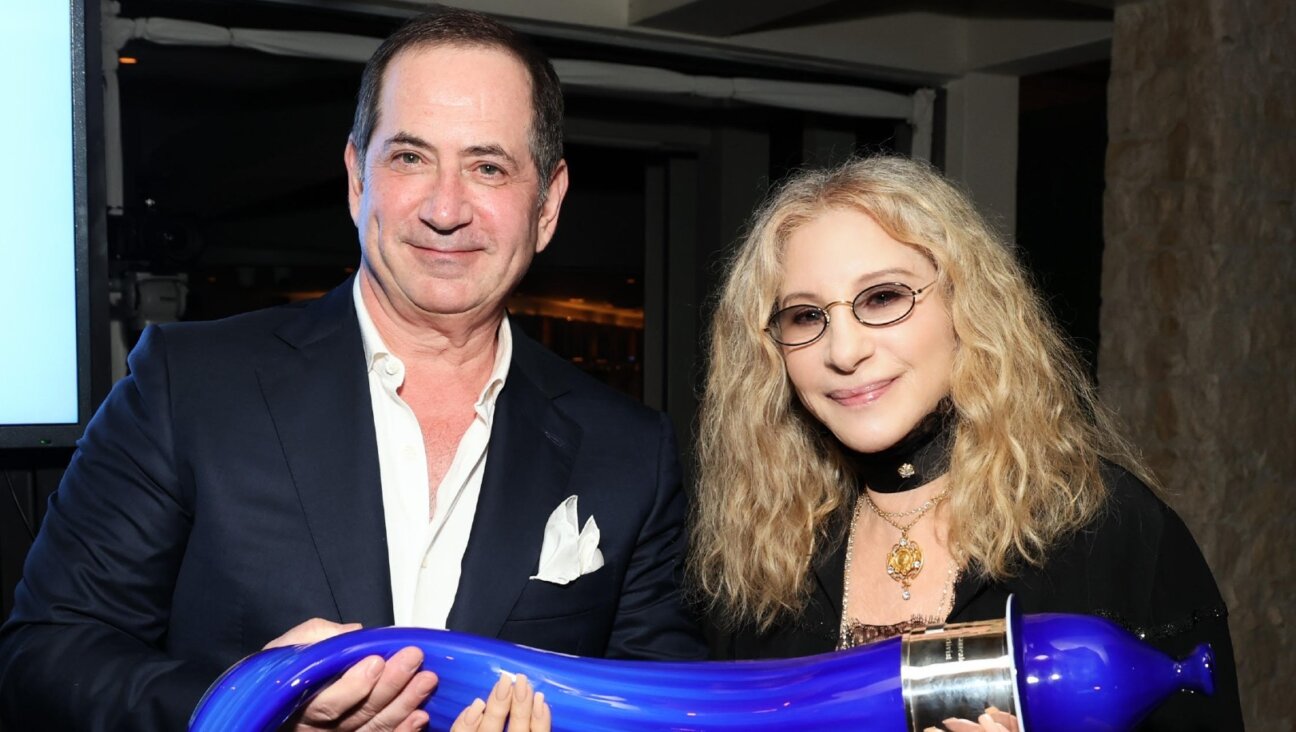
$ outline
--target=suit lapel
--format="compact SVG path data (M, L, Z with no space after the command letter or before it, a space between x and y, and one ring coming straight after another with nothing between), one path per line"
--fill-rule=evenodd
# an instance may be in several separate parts
M279 357L270 359L258 370L258 377L336 606L338 620L373 626L392 625L393 619L379 464L360 333L348 280L275 333L290 347Z
M521 592L537 569L545 522L560 501L572 492L569 485L570 471L581 440L581 428L555 408L553 400L563 389L552 386L542 348L514 329L514 353L507 380L497 402L483 482L463 563L455 601L447 620L447 628L492 637L497 635Z

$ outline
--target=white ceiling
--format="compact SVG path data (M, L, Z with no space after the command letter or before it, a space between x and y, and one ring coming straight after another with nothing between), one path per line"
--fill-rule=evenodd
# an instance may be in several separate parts
M683 52L692 46L735 57L761 58L853 75L924 84L938 84L976 71L1023 75L1105 58L1110 45L1112 6L1120 0L449 0L448 4L484 11L521 21L527 31L630 43L672 44ZM304 5L363 8L382 13L411 14L429 3L415 0L273 0Z

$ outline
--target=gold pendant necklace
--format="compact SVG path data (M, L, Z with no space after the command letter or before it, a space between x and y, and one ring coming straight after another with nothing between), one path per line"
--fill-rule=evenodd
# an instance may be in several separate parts
M902 512L884 512L874 503L866 490L861 494L864 500L872 511L889 524L901 532L900 540L892 547L888 556L886 568L888 575L895 581L900 583L902 590L902 598L907 601L911 598L910 588L912 583L920 574L924 565L921 547L917 542L909 538L908 531L928 512L947 496L948 488L929 499L917 508ZM902 525L893 519L914 516L911 521Z

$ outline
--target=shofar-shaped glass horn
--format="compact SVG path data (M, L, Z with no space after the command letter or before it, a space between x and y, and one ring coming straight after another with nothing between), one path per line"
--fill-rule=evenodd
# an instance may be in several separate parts
M425 666L438 674L441 682L426 706L432 730L447 730L460 711L492 686L501 673L524 674L551 705L554 732L651 731L688 730L693 732L869 729L878 732L917 732L951 718L976 719L990 704L1018 717L1021 732L1127 731L1170 695L1180 691L1213 692L1213 656L1204 643L1182 661L1173 660L1107 620L1063 613L1020 616L1009 599L1005 620L936 626L851 650L786 660L718 662L648 662L579 658L448 631L406 628L361 629L311 645L263 651L235 665L211 687L191 718L190 732L273 732L314 694L366 655L390 656L407 645L422 648Z

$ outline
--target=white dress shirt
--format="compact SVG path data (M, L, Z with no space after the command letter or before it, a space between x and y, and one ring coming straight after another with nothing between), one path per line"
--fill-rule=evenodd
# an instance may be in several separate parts
M463 555L470 535L487 458L489 440L497 398L504 385L511 359L511 329L506 316L499 326L495 359L491 374L474 407L476 415L458 444L451 466L436 490L435 512L431 515L426 453L421 429L413 410L397 393L405 378L405 364L387 349L366 309L357 277L352 291L364 345L380 469L395 625L444 628L457 591Z

